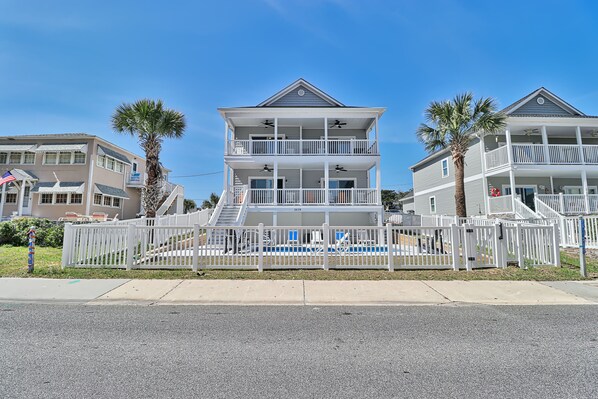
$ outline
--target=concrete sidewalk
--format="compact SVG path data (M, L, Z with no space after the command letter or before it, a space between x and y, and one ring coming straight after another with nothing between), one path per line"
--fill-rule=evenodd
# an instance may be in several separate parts
M565 305L598 304L598 281L582 282L480 281L420 281L396 280L374 281L313 281L291 280L77 280L0 278L0 302L11 302L78 303L96 305L127 304L140 305L208 305L212 304L225 305L435 305L458 304L520 305Z

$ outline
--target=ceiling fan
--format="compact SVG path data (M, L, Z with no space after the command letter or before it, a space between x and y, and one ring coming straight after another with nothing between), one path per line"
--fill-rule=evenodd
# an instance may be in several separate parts
M539 131L539 129L535 128L531 128L529 129L525 129L524 132L527 136L530 136L531 134L538 133Z
M334 127L343 128L341 127L347 125L347 123L346 122L342 122L338 120L336 120L328 127L331 128L336 128Z
M274 122L270 120L266 120L260 123L263 125L264 125L265 128L272 127L274 127Z
M272 172L273 170L274 169L267 166L269 165L265 164L262 170L262 172Z
M345 168L338 165L336 165L335 170L336 173L342 172L346 172L347 170Z

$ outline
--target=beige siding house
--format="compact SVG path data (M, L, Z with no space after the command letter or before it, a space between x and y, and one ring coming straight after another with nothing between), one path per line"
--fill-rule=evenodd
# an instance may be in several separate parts
M123 149L99 137L81 133L67 134L36 135L18 136L0 136L0 175L8 171L18 180L3 185L0 194L0 217L23 216L41 217L55 220L65 216L65 212L74 212L81 215L104 214L109 218L129 219L144 213L141 198L145 177L145 159L129 151ZM164 168L164 178L163 187L165 200L162 209L162 213L182 213L182 198L184 194L182 187L168 182L168 170Z

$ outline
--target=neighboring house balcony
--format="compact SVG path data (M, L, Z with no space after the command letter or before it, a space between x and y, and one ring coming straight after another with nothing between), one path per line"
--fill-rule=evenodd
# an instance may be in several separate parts
M379 155L378 144L375 139L346 139L324 140L315 139L301 140L292 139L278 140L238 140L234 139L227 142L227 155L235 157L254 156L322 156L328 155L333 156L346 156L350 155L361 156L374 156Z

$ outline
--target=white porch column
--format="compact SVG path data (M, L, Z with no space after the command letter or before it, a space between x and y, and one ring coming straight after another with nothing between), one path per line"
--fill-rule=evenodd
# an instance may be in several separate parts
M303 170L301 167L299 170L299 188L300 186L299 195L300 196L299 201L300 205L303 205L303 199L304 195L303 188Z
M579 150L581 164L585 164L585 159L583 150L583 146L581 134L581 130L580 126L577 126L576 129L576 140Z
M325 205L330 205L329 202L329 162L325 160L324 169L324 177L325 183L324 185L325 193L324 197L325 201Z
M0 220L2 219L4 206L5 202L6 191L6 187L8 183L6 183L2 185L2 187L0 195Z
M324 130L325 150L325 154L328 154L328 119L326 116L324 119Z
M550 156L549 153L548 140L546 126L543 125L541 128L542 138L542 142L543 146L545 163L550 164L551 164Z
M381 175L380 164L380 160L376 160L376 193L377 205L381 205Z
M228 155L228 146L229 148L228 141L229 137L228 136L228 131L229 129L227 121L225 119L224 125L225 129L224 130L224 154L227 155Z
M229 190L229 168L225 161L224 165L223 178L223 190L227 191L226 192L227 197L225 199L226 202L224 203L228 204L228 198L230 198L229 194L228 196Z
M505 130L506 141L508 149L508 159L509 165L512 165L513 161L513 152L511 138L510 130L508 129Z
M584 199L585 213L590 213L589 210L590 210L589 201L588 190L587 175L586 170L582 170L581 172L581 176L583 189Z
M24 195L25 189L25 185L27 184L27 180L23 180L20 186L19 196L18 205L18 216L22 216L23 204Z
M509 176L511 193L512 201L511 199L512 210L514 213L515 207L515 203L516 189L515 178L513 170L511 170L513 169L509 170Z
M485 143L485 137L481 134L479 138L480 140L480 147L481 165L482 169L483 191L483 198L485 209L484 214L488 215L489 209L489 197L488 193L489 189L488 182L486 174Z
M276 160L275 159L274 164L273 178L274 196L274 204L277 205L278 203L278 183L277 185L278 179L278 161Z
M274 154L278 154L278 118L274 118L274 144L275 148L274 150Z
M556 190L555 190L553 177L551 174L550 178L551 192L551 194L556 194Z
M379 150L379 134L378 119L379 119L378 115L376 115L375 120L375 143L376 153L380 153L378 152Z

